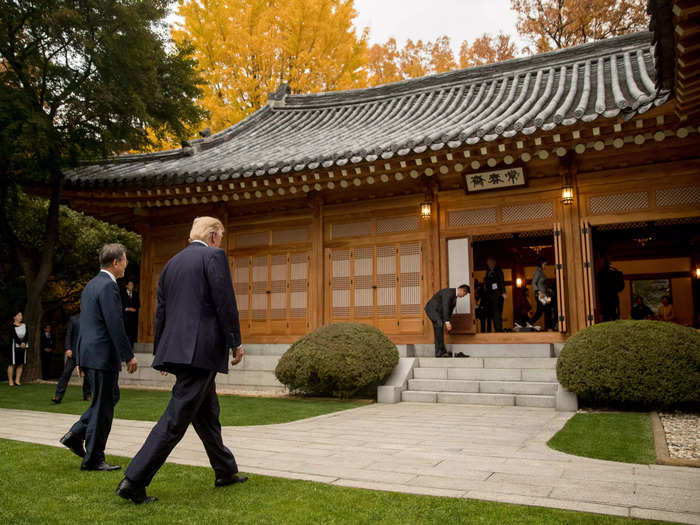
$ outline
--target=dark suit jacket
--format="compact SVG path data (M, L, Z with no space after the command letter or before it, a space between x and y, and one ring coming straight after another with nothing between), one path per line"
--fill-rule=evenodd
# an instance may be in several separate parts
M126 289L121 292L122 305L124 309L128 307L130 308L134 308L138 311L140 307L140 300L138 292L132 290L132 296L130 299ZM138 312L124 312L127 313L135 314Z
M42 330L41 335L41 351L44 352L46 348L50 348L53 351L55 348L55 341L52 332L48 338L47 338L44 330Z
M504 275L500 267L496 266L492 269L487 269L484 281L484 288L487 296L490 295L502 295L505 291Z
M155 328L153 369L176 372L185 365L209 371L227 372L229 349L240 346L241 340L238 312L227 257L223 250L193 242L167 262L161 274L158 287Z
M76 353L78 337L80 332L80 314L74 314L70 319L68 324L66 333L64 341L64 350L71 350L75 359Z
M426 305L425 310L429 318L434 322L441 321L442 323L449 321L453 311L456 306L457 296L455 288L445 288L436 292Z
M81 295L80 328L77 343L77 349L78 359L77 363L80 367L117 372L121 371L121 361L127 362L133 358L131 347L124 325L121 300L118 285L103 271L88 282Z

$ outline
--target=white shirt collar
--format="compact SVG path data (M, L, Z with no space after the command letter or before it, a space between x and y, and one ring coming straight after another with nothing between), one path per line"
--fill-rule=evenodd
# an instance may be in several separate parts
M113 281L114 283L118 282L116 280L116 277L110 272L104 269L102 269L99 271L106 273Z
M208 244L203 241L196 239L190 242L193 243L200 243L205 246L208 246Z

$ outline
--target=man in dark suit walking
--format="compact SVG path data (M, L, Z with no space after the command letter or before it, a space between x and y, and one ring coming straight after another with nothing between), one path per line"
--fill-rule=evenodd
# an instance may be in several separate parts
M449 320L456 305L457 297L465 297L469 292L469 286L464 284L456 288L448 288L442 289L435 293L425 306L425 311L432 322L434 327L435 357L445 357L449 355L446 349L444 341L444 328L451 332L452 326Z
M69 321L64 342L65 355L66 359L63 373L59 379L55 394L52 400L55 404L61 403L63 397L70 379L77 364L77 358L76 353L78 338L80 330L80 313L71 316ZM90 400L90 384L87 376L83 374L83 400Z
M243 357L237 307L226 253L219 248L224 237L224 227L220 221L211 217L198 217L194 221L190 235L190 244L167 262L162 271L158 284L153 369L177 375L171 399L165 411L130 464L116 491L117 495L138 504L156 500L146 495L146 487L185 433L190 422L201 439L215 473L215 486L219 487L247 481L246 477L237 474L238 468L233 455L223 443L219 418L219 405L215 384L216 372L228 373L228 352L233 349L235 354L231 364L236 365Z
M81 469L107 471L120 469L119 465L110 465L105 462L104 450L111 428L115 406L119 399L118 377L122 361L126 362L127 372L134 373L137 369L137 361L133 355L123 323L121 299L116 279L122 277L128 263L124 246L120 244L106 244L100 252L100 272L86 286L81 295L81 308L80 329L77 342L77 362L80 372L86 375L93 389L93 396L91 406L61 439L61 443L83 458Z
M127 334L132 345L136 342L138 327L138 311L140 308L140 301L138 292L134 291L134 280L129 280L126 285L126 287L122 293L122 304L124 311L124 318Z

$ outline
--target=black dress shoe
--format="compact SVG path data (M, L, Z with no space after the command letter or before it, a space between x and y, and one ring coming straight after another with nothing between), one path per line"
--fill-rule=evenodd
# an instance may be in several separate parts
M150 497L146 495L145 487L137 484L131 481L125 477L119 484L115 492L119 496L125 499L130 500L137 505L157 501L157 497Z
M59 404L61 403L61 399L59 398L52 398L52 402L55 404Z
M83 396L83 400L86 401L90 401L91 399L91 395L85 395L87 396Z
M59 441L59 442L68 448L77 455L81 458L85 456L85 450L83 444L83 439L79 436L76 435L71 432L67 432Z
M121 466L117 465L112 465L108 464L104 461L93 466L81 466L81 470L90 471L113 471L121 469Z
M236 474L231 475L231 476L223 478L217 478L215 481L215 487L222 487L238 483L242 483L247 481L249 477Z

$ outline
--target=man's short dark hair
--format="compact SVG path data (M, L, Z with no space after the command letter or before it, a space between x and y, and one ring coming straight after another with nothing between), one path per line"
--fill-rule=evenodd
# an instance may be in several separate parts
M107 268L111 266L115 260L121 260L126 253L126 249L125 246L119 243L111 243L103 246L100 252L99 259L101 268Z
M470 289L469 285L463 284L458 287L459 289L463 289L465 292L466 293L470 293Z

